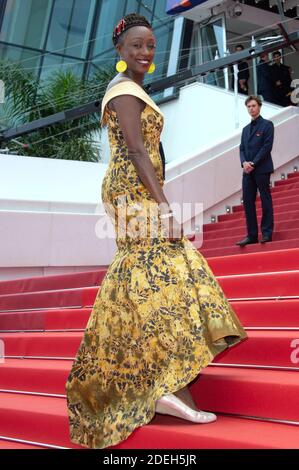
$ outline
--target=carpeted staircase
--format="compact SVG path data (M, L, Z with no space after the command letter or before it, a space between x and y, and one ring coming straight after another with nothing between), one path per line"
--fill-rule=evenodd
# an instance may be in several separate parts
M204 243L200 251L204 255L245 328L250 338L218 356L199 376L191 386L191 391L199 407L217 413L218 421L206 425L191 423L174 417L157 414L149 424L138 429L116 448L299 448L299 204L299 175L295 173L275 185L273 192L275 216L275 235L271 243L252 245L241 248L234 245L235 241L246 234L242 208L235 207L233 213L219 217L219 223L204 225ZM56 275L0 282L0 337L5 347L5 359L0 365L0 448L84 448L70 443L65 392L65 383L85 329L97 291L105 273L105 267L94 271L65 275Z

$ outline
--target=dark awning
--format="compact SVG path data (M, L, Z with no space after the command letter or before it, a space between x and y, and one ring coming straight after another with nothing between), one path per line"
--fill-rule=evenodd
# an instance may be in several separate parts
M167 6L166 13L169 14L177 14L188 10L196 6L204 3L208 1L209 0L167 0Z

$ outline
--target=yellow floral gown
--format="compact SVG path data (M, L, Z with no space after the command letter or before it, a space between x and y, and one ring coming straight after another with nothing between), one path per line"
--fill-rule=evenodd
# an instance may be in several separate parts
M200 371L210 363L217 354L246 338L246 333L229 303L205 259L185 236L174 242L168 241L161 230L152 237L150 233L136 230L136 221L142 229L149 222L155 223L151 208L155 202L147 189L142 183L128 155L128 151L115 112L105 106L111 98L124 94L136 95L147 104L141 114L144 144L156 172L159 182L163 186L163 167L159 151L160 134L163 126L163 113L141 86L129 80L115 85L106 92L102 104L102 124L108 126L110 149L110 160L102 185L102 199L107 213L113 222L116 235L117 251L99 288L83 337L66 383L67 404L70 436L72 442L88 448L103 448L115 445L124 440L136 429L150 422L155 414L155 401L164 395L179 390L196 378ZM119 215L125 207L125 217ZM125 224L127 232L121 231Z

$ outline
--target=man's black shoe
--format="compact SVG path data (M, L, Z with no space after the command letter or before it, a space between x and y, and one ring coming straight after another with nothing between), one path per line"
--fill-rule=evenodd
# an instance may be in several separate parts
M272 241L272 237L270 236L263 236L261 240L259 241L262 243L264 243Z
M246 238L238 242L236 242L236 245L242 246L241 247L246 245L249 244L253 244L258 243L258 239L252 239L248 237L246 237Z

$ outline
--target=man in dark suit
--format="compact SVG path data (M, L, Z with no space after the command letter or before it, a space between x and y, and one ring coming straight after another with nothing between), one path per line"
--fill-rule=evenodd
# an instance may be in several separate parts
M269 57L268 53L264 52L260 54L260 60L257 66L257 93L262 96L265 101L275 103L273 86L272 82L271 67L269 64Z
M249 70L248 63L245 61L239 61L237 65L238 69L237 79L238 87L238 93L248 95L248 90ZM234 91L235 86L234 81L234 71L232 66L231 69L231 86ZM243 45L239 44L235 47L235 52L240 52L244 49Z
M261 197L262 213L261 225L262 237L261 243L272 241L272 234L274 226L273 210L273 206L270 188L270 175L274 170L271 154L274 136L274 127L273 122L262 118L260 114L262 103L259 97L251 95L246 99L245 104L251 117L251 123L243 128L240 147L240 159L243 170L242 190L243 192L243 201L246 218L247 230L247 236L235 244L242 246L253 243L258 243L258 228L256 210L256 196L258 188Z
M292 91L291 84L292 80L291 75L291 68L286 65L281 63L281 54L278 50L273 53L274 64L271 67L271 73L273 85L275 102L279 105L284 107L292 105L291 104L290 96Z

